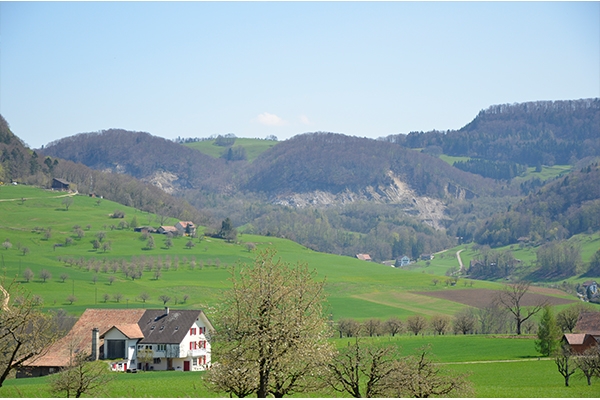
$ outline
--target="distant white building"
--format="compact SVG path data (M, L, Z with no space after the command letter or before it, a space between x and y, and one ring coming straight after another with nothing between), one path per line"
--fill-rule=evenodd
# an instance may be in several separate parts
M395 266L397 267L401 267L406 266L410 264L410 259L408 256L404 256L396 260Z

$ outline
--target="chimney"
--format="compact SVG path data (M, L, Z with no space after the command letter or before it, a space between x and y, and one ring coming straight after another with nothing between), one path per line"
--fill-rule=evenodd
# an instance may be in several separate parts
M91 361L97 361L99 358L99 329L97 328L93 328L92 331L92 342L91 357Z
M169 307L165 307L165 315L169 315Z

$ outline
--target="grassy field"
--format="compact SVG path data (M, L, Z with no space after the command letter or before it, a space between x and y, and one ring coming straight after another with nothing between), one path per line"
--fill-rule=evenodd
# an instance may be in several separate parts
M276 145L279 142L272 140L267 140L244 138L236 138L233 148L240 146L245 148L248 160L251 162L263 152ZM226 147L218 146L214 144L216 140L209 140L205 141L195 142L183 144L186 146L199 151L215 158L219 158L227 149Z
M394 337L364 338L364 342L374 345L398 345L402 355L412 354L424 345L429 345L433 357L442 369L469 374L469 379L473 384L476 397L531 397L544 398L571 397L590 398L597 397L599 381L594 381L592 386L588 386L586 382L577 375L573 376L570 387L565 387L563 378L558 372L552 359L539 359L534 349L534 341L533 337L509 338L486 336L415 336L403 335ZM208 391L203 382L204 373L185 373L174 371L131 374L116 374L117 379L110 384L105 395L109 397L218 397L219 394ZM46 377L41 378L17 379L8 380L0 390L0 397L50 397ZM346 346L351 339L333 339L337 347ZM339 395L327 392L312 394L317 397L331 397Z
M456 252L462 249L461 258L466 265L474 253L469 246L459 246L436 255L428 266L422 261L405 270L345 257L315 252L288 240L243 234L235 244L212 238L195 239L193 249L186 248L187 238L173 238L174 247L166 248L160 235L155 235L156 247L148 251L145 241L131 229L110 229L121 221L110 217L115 210L124 211L129 222L135 217L140 225L158 226L155 216L108 201L74 195L72 204L67 211L62 193L21 186L2 186L0 190L0 243L9 238L12 248L0 247L1 274L7 279L20 278L26 268L32 269L37 276L23 286L44 299L46 308L62 308L77 315L87 308L159 308L164 305L157 297L163 293L172 297L168 305L173 308L204 308L208 315L229 286L230 266L239 262L251 263L255 254L247 250L246 243L254 243L257 249L275 247L282 260L292 263L303 262L316 270L317 279L326 281L327 311L334 320L345 317L358 319L398 317L403 318L416 313L427 316L438 314L452 315L466 305L416 293L420 291L469 290L470 286L447 287L441 284L433 285L432 278L443 280L446 269L457 265ZM376 344L396 344L407 355L424 345L429 345L437 360L453 370L470 373L478 397L597 397L597 386L588 387L583 381L575 380L572 388L565 388L553 362L546 360L538 361L532 338L517 339L482 336L412 336L406 335L366 339ZM134 374L119 374L106 395L110 397L217 397L205 388L201 373L153 372ZM49 397L46 377L6 381L0 392L0 397ZM153 266L160 260L163 266L161 278L154 279L152 270L146 270L141 278L133 280L109 268L122 260L130 262L134 258ZM105 251L92 249L91 242L99 231L105 232L107 241L111 241L111 250ZM472 288L496 290L502 287L499 283L476 281ZM600 237L592 235L588 238L581 237L583 248L597 246ZM73 231L73 225L81 225L86 235L79 240ZM50 271L53 277L44 282L38 276L42 268ZM77 266L59 260L69 258L87 260ZM152 297L144 304L138 297L144 291ZM349 339L332 339L338 347L346 345ZM72 245L55 247L57 243L64 244L67 238L72 238ZM77 299L72 305L65 299L72 293ZM63 282L60 275L65 273L70 276ZM316 397L327 397L332 394L323 392ZM190 262L193 258L197 263L192 270ZM44 236L50 227L51 236ZM190 296L184 304L184 294ZM105 303L104 294L110 295Z
M470 160L470 157L462 156L451 156L443 154L442 154L438 157L450 165L452 165L456 162L466 161Z
M257 248L275 247L283 260L291 263L304 262L316 270L318 279L326 279L330 311L334 319L351 316L360 320L376 315L384 318L393 315L408 315L416 312L428 315L434 311L453 314L461 305L423 296L410 296L409 291L429 289L432 285L430 276L345 257L315 252L288 240L250 235L240 235L237 245L211 238L195 239L193 249L185 248L188 238L173 238L173 247L167 249L163 243L164 236L155 235L156 247L152 250L146 249L146 241L131 229L110 229L121 221L109 216L117 209L126 213L125 220L130 221L135 217L140 225L159 226L152 215L108 201L74 195L72 204L67 211L60 193L19 186L5 186L0 189L0 200L18 199L14 201L0 201L0 243L8 239L13 246L8 249L0 248L0 262L2 274L8 278L16 277L22 281L23 270L30 268L36 276L24 285L31 292L42 297L47 308L63 308L71 313L78 314L88 307L163 307L157 296L166 295L171 297L171 306L186 308L208 307L218 301L223 289L227 288L230 273L227 267L239 262L251 263L255 254L247 250L246 243L254 243ZM111 266L121 261L131 262L132 258L145 258L147 265L163 263L162 276L155 280L152 271L146 269L141 279L131 280L122 273L112 271ZM105 241L111 241L111 250L94 250L91 243L99 232L105 232ZM79 240L73 232L74 225L80 225L86 235ZM39 278L41 269L49 271L53 277L44 282ZM144 291L152 297L144 304L138 297ZM59 260L86 260L77 266ZM67 237L73 241L67 246L55 248L55 244L64 244ZM495 283L481 283L480 287L499 288ZM68 295L74 295L77 299L72 305L67 302ZM189 263L194 258L197 266L192 270ZM182 304L183 295L188 295L189 299ZM63 273L69 276L63 281L60 277ZM51 233L50 237L44 237L49 228ZM168 259L172 266L167 270ZM110 297L104 302L104 294Z
M194 239L194 248L185 248L189 238L173 238L173 247L167 248L163 243L164 236L154 235L156 247L149 251L140 234L130 229L110 228L121 221L110 216L117 209L126 213L125 220L131 222L135 216L139 225L159 225L153 215L108 201L82 196L73 196L73 203L67 210L62 193L21 186L5 186L0 188L0 243L8 239L13 247L6 249L0 247L1 274L10 279L14 277L22 281L23 271L29 267L36 276L23 285L31 292L42 297L46 308L62 308L75 315L90 307L117 308L134 307L154 308L164 306L158 297L165 294L172 299L168 305L183 308L207 308L216 303L229 284L229 266L239 263L251 263L255 254L246 248L247 243L254 243L257 249L275 247L283 261L292 263L303 262L316 270L318 280L326 279L327 307L333 319L347 317L362 319L374 317L387 318L393 315L403 317L416 313L428 316L439 313L452 315L465 305L414 293L418 291L467 289L472 286L447 287L431 283L434 277L443 281L446 268L458 265L455 254L459 247L438 254L428 267L423 261L414 265L408 271L346 257L315 252L288 240L241 234L238 243L234 244L211 238ZM117 263L129 263L134 259L147 264L142 277L134 280L113 269ZM111 250L94 250L91 243L99 232L105 232L105 241L111 241ZM502 286L492 282L477 281L472 287L495 290ZM86 235L80 239L73 232L74 225L80 225ZM160 262L163 266L160 277L156 280L152 270ZM43 282L40 278L41 269L49 271L53 277ZM471 250L467 247L460 255L467 266ZM144 303L139 298L145 291L151 298ZM64 244L68 237L72 244L55 248L55 244ZM73 294L77 299L72 305L66 298ZM75 264L63 260L85 260ZM69 276L63 281L62 273ZM50 228L50 237L45 236Z

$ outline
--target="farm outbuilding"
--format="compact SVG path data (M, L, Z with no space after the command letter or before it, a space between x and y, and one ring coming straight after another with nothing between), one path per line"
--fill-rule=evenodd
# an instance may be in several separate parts
M71 188L71 183L65 180L56 178L53 178L52 185L52 189L54 190L69 191Z

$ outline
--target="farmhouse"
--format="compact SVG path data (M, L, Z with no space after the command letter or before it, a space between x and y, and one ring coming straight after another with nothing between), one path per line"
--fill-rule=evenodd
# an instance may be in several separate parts
M357 259L365 261L372 261L372 260L369 254L357 254L356 257Z
M51 186L53 190L69 191L70 189L71 183L65 180L56 178L53 178L52 185L53 186Z
M181 236L193 236L196 230L196 228L193 222L189 221L179 221L175 226Z
M160 226L157 230L158 233L160 234L164 234L173 233L171 234L176 235L179 233L178 229L174 226Z
M209 368L211 361L210 331L214 329L202 310L171 310L167 307L163 309L131 309L125 310L87 309L66 336L50 346L44 355L28 363L17 372L17 377L27 377L42 376L57 372L62 368L68 366L72 356L79 352L87 352L92 360L110 360L111 369L115 371L160 370L200 371Z
M397 259L395 263L395 266L398 267L406 266L410 264L410 259L408 256L404 256L402 257Z

